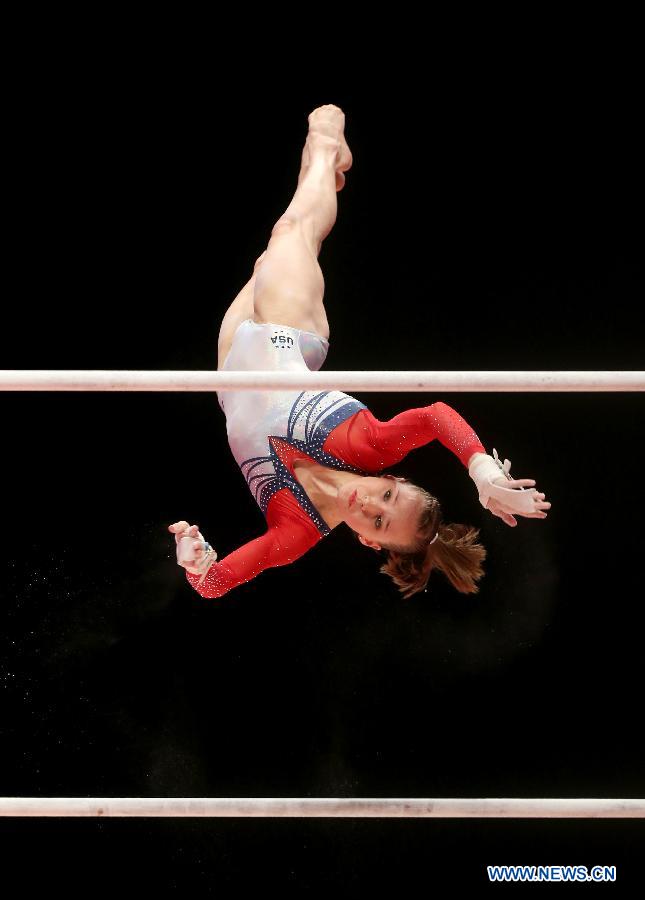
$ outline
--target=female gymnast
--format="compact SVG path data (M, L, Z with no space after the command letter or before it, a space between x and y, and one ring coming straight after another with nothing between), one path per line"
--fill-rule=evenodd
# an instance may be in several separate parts
M185 568L189 583L205 598L220 597L268 568L293 562L344 521L355 533L362 544L387 556L379 571L390 576L405 598L425 589L432 569L439 569L461 593L476 593L486 551L477 541L479 530L465 525L443 523L439 500L403 477L380 473L404 458L409 451L437 439L458 457L477 486L480 503L513 528L517 516L545 519L550 505L531 479L511 479L509 461L488 456L476 433L455 410L441 402L405 411L386 422L377 421L365 405L341 391L221 391L217 398L225 415L230 449L267 522L266 532L217 562L217 555L196 526L181 520L168 527L175 536L178 563ZM319 370L328 352L330 331L323 302L324 282L318 259L322 244L337 219L337 195L354 160L344 137L345 114L339 107L325 104L308 115L309 129L302 155L298 185L290 205L274 226L266 249L256 261L252 275L223 317L218 342L218 370Z

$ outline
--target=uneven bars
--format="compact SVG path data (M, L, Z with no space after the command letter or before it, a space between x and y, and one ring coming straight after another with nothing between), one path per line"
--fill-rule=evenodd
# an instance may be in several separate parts
M370 392L420 392L425 391L458 392L618 392L645 391L645 371L319 371L172 371L100 370L0 370L0 391L160 391L207 392L237 390L332 390Z
M400 798L100 798L4 797L0 799L0 816L12 817L298 817L370 818L374 817L405 818L645 818L645 799L522 799L516 798L494 799L449 798L431 799Z

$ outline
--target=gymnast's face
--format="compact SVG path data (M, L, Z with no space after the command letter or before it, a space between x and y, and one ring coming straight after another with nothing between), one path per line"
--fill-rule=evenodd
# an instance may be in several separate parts
M411 484L390 476L380 477L364 477L358 476L354 479L348 479L339 492L338 496L345 522L358 534L360 542L379 551L382 545L410 546L416 535L416 524L421 513L422 499Z

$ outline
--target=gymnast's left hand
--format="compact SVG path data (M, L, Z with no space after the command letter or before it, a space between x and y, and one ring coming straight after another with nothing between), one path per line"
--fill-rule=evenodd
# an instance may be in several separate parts
M499 479L494 479L493 483L509 491L522 490L528 494L532 501L533 511L520 512L513 508L513 497L510 493L507 501L491 496L488 500L487 507L489 511L500 518L511 527L517 526L516 514L528 518L536 518L543 519L547 518L546 510L551 508L551 503L546 501L544 493L538 492L535 488L535 481L531 479L508 479L501 475Z
M511 527L517 526L516 514L529 518L547 518L546 510L552 506L545 498L544 494L537 491L534 480L526 478L515 479L510 476L511 460L505 459L503 464L493 447L493 456L480 452L474 452L468 463L469 474L477 486L481 505L500 518Z

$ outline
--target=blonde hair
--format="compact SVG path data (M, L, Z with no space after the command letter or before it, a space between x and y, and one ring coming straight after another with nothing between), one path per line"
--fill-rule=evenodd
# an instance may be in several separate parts
M447 524L442 522L442 511L438 500L422 488L404 478L398 477L417 492L422 499L422 507L417 521L415 542L409 547L393 546L381 547L387 554L387 561L378 570L392 579L405 599L425 589L432 571L436 569L442 573L460 593L477 593L479 589L476 583L484 574L483 562L486 557L486 548L477 541L480 530L472 526L460 524ZM380 477L395 477L389 474ZM430 542L438 534L437 540Z

